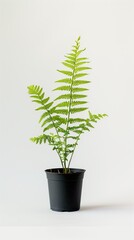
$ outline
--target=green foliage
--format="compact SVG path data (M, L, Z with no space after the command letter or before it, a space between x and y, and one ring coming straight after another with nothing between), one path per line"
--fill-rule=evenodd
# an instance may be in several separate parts
M92 114L89 110L86 118L85 119L83 113L81 118L80 112L86 112L88 108L85 99L88 96L84 93L89 89L84 87L82 87L91 82L82 77L88 76L87 71L92 68L87 66L88 62L86 57L80 56L86 49L80 49L80 36L76 41L72 49L71 53L65 55L65 60L61 63L67 68L64 70L59 70L57 71L66 76L65 78L62 78L56 81L56 83L61 85L56 88L52 91L59 91L60 93L52 102L49 97L47 97L45 93L41 87L36 85L32 85L28 87L28 92L33 102L37 103L39 107L35 109L42 112L39 122L42 128L43 134L37 137L31 138L31 141L37 144L45 143L47 142L58 154L63 168L65 173L69 170L70 163L72 159L74 152L80 138L81 134L94 128L93 124L107 115L105 114Z

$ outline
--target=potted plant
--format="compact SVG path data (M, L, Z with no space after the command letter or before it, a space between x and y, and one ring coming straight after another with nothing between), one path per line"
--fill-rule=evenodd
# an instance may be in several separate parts
M87 70L91 69L88 65L88 61L87 57L81 55L86 49L80 49L80 38L79 36L72 48L71 53L65 55L65 59L62 63L66 68L66 70L59 70L57 71L66 76L55 82L60 85L53 90L61 92L53 101L48 97L40 86L34 85L28 86L28 92L33 102L37 103L39 107L35 109L42 112L39 122L43 130L43 134L37 137L32 137L31 141L37 144L47 143L53 147L51 148L57 152L61 164L61 168L47 169L45 170L48 181L50 204L51 209L55 211L74 211L79 210L80 206L82 182L85 170L83 169L78 169L70 168L70 164L81 136L86 131L90 131L94 123L108 115L105 114L93 114L88 109L86 100L88 88L84 87L91 82L84 79L87 74ZM86 115L84 116L83 111Z

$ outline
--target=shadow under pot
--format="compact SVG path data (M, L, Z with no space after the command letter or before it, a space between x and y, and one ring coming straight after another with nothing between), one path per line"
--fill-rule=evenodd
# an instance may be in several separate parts
M50 203L50 208L54 211L76 211L80 209L81 196L82 188L82 184L85 170L83 169L78 169L70 168L70 172L68 173L63 173L63 169L61 168L55 168L53 169L46 169L45 171L47 176L48 182L49 195Z

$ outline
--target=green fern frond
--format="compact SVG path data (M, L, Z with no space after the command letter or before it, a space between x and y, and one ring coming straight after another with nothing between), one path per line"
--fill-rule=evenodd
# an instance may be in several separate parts
M70 118L69 121L70 124L77 123L86 122L86 120L82 118Z
M39 123L50 114L47 112L46 112L42 114L39 120Z
M62 86L54 89L53 91L58 91L56 90L61 91L70 91L71 86L65 85L66 86ZM72 91L73 92L77 92L86 91L89 89L85 88L74 88L73 86ZM34 100L37 101L39 100Z
M87 49L85 47L84 49L77 51L76 52L76 57L78 58L79 55Z
M69 68L74 69L74 65L70 64L71 63L62 62L63 65Z
M55 81L59 83L64 83L71 84L72 80L69 78L64 78L66 79L62 79Z
M97 123L97 120L101 120L99 119L109 116L106 114L92 114L89 110L89 117L90 121L96 121Z
M88 102L86 101L72 101L72 106L80 105L85 104Z
M39 99L39 96L37 95L30 95L31 98Z
M28 89L28 93L31 94L38 94L39 96L39 92L43 89L39 86L35 85L31 85L27 87Z
M72 76L74 74L70 71L58 70L57 69L58 72L63 73L63 74L68 76Z
M49 117L45 120L43 122L41 126L42 127L48 123L50 123L52 120L52 118L54 122L57 122L61 124L65 124L66 122L66 120L58 115L54 115L56 116L51 117L53 118Z
M43 106L41 107L39 107L35 109L37 111L41 110L45 110L45 107Z
M78 99L87 97L87 95L79 94L73 94L72 99L73 102L73 99Z
M67 115L68 112L67 109L57 109L56 108L55 113L60 114Z
M75 59L76 55L76 53L68 53L67 56L72 57Z
M46 142L48 138L48 136L44 134L37 137L34 137L30 138L31 141L37 144L46 143Z
M70 113L71 111L71 115L72 114L84 111L88 109L89 108L71 108Z
M77 136L68 136L68 140L69 139L79 140L79 137Z
M71 56L65 55L65 59L66 58L70 60L75 62L75 58Z
M29 93L31 98L34 99L31 101L37 103L41 105L41 107L36 109L37 110L42 110L47 109L54 103L52 102L48 103L49 99L49 97L45 98L44 97L45 93L43 92L43 88L39 87L41 86L34 85L30 85L32 86L28 86L28 93Z
M56 90L65 91L70 91L70 86L66 85L64 86L62 86L54 89L53 91L58 91Z
M76 80L73 82L73 86L76 86L90 83L90 81L84 80Z
M78 99L87 97L87 95L79 94L73 94L72 99ZM54 100L66 99L70 99L70 94L63 94L65 95L61 95Z
M76 74L74 75L74 79L76 79L80 78L84 76L85 76L89 75L86 73L78 73L80 74Z
M75 68L75 73L80 72L84 70L88 70L92 68L89 67L79 67Z
M54 124L52 123L51 122L48 126L43 129L43 133L44 132L53 128L54 128Z
M74 88L73 86L72 91L73 93L78 92L86 91L90 89L84 88L80 88L76 87Z
M64 94L59 96L54 100L66 99L70 99L70 94Z
M37 103L42 104L42 101L40 100L32 100L32 102L36 102Z
M100 118L107 117L109 116L106 114L98 114L98 115Z
M64 62L68 63L74 66L75 62L76 61L70 60L64 60Z
M56 105L56 107L68 107L69 105L69 101L64 101L66 102L62 102Z
M51 117L49 117L45 120L44 120L41 126L42 127L46 124L52 121Z
M77 63L76 62L75 66L78 67L85 64L89 64L91 62L87 61L81 61Z
M49 109L53 104L53 102L51 102L45 105L45 109Z
M76 129L72 130L73 132L78 134L81 135L83 133L85 133L81 130L76 130L78 129L74 130Z
M56 109L58 107L68 107L69 105L69 101L65 101L67 102L63 102L56 105ZM86 101L73 101L72 104L72 106L81 105L81 104L85 104L88 102Z
M77 143L73 143L75 144L67 144L66 148L70 150L71 148L75 148L73 147L77 145Z
M91 128L95 128L94 127L90 122L91 121L86 121L86 125Z
M35 109L37 110L48 110L53 104L53 102L51 102L45 105L43 102L39 104L44 105L41 107ZM35 101L38 103L40 102Z
M44 99L42 99L42 103L45 105L49 100L51 98L48 97ZM42 96L43 96L43 95L42 94Z
M89 59L85 57L81 58L77 58L76 60L76 63L87 60Z
M30 139L37 144L45 143L47 142L51 145L53 150L56 150L59 156L63 169L68 170L73 155L81 135L86 131L90 131L90 129L95 127L92 124L103 118L107 116L106 114L92 114L89 110L89 116L85 118L82 116L81 112L85 111L89 108L86 107L87 101L84 101L87 96L86 94L79 94L79 93L89 90L89 89L82 86L91 82L82 77L89 75L86 72L92 68L87 65L89 63L88 58L82 55L86 49L80 49L80 36L78 38L73 46L71 52L65 55L65 59L62 61L62 65L67 69L57 70L57 71L66 76L56 81L59 85L52 91L65 91L65 94L61 94L56 97L52 102L50 98L45 96L45 92L43 92L43 88L37 85L32 85L28 87L28 92L33 102L38 104L37 110L43 111L39 120L43 129L43 133L48 131L48 134L44 134Z
M81 124L80 125L69 127L68 130L75 133L80 134L84 133L83 132L83 130Z
M86 124L82 123L83 124L78 124L80 125L70 127L69 130L74 131L78 130L82 131L86 131L84 130L89 131L90 131L90 130Z
M60 133L64 133L65 135L66 131L64 128L60 127L58 127L58 132Z

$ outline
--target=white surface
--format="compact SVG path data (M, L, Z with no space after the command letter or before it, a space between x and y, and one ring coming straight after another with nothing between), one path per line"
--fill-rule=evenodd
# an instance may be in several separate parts
M134 225L134 207L129 204L128 205L114 204L98 204L94 205L90 204L82 206L80 211L74 212L55 212L50 210L46 207L36 206L22 206L21 209L13 207L12 209L8 207L3 215L1 213L1 225L10 226L38 226L47 227L45 226L52 227L107 227L117 227L121 228L128 227L132 230Z
M134 16L134 1L126 0L122 1L98 0L59 0L55 1L37 0L0 0L1 35L0 54L1 65L0 106L0 219L0 225L5 226L78 226L127 226L132 227L134 223L134 216L133 212L134 196L133 182L134 154L133 144L134 134L134 113L133 108L134 96L133 92L134 84L133 58L134 54L134 32L133 28ZM84 181L82 200L82 211L74 213L57 213L49 211L47 184L44 172L45 168L59 166L59 162L55 153L47 146L36 146L29 141L29 137L40 134L41 130L38 124L39 115L34 111L34 107L29 98L26 87L31 84L38 84L43 86L48 95L54 87L54 81L61 76L55 70L61 68L61 62L65 53L69 51L74 41L80 34L82 47L87 47L86 54L91 61L92 70L89 77L91 81L89 99L89 107L93 113L109 113L109 118L102 120L90 134L84 134L72 162L72 167L80 167L86 169Z
M134 235L134 231L131 229L127 227L122 229L120 228L114 228L114 229L110 227L109 228L101 227L100 228L94 227L86 228L88 227L80 227L82 228L74 227L57 227L53 227L53 231L51 228L47 227L35 227L37 228L31 227L22 227L24 228L16 227L18 228L14 227L11 228L7 227L5 228L0 228L0 237L4 240L12 239L17 240L17 239L21 240L25 239L32 240L41 240L45 238L46 239L47 237L47 240L56 239L63 240L61 239L68 240L79 240L83 239L87 240L90 238L93 240L98 240L102 239L105 240L109 239L110 240L116 239L127 240L125 239L133 240Z

